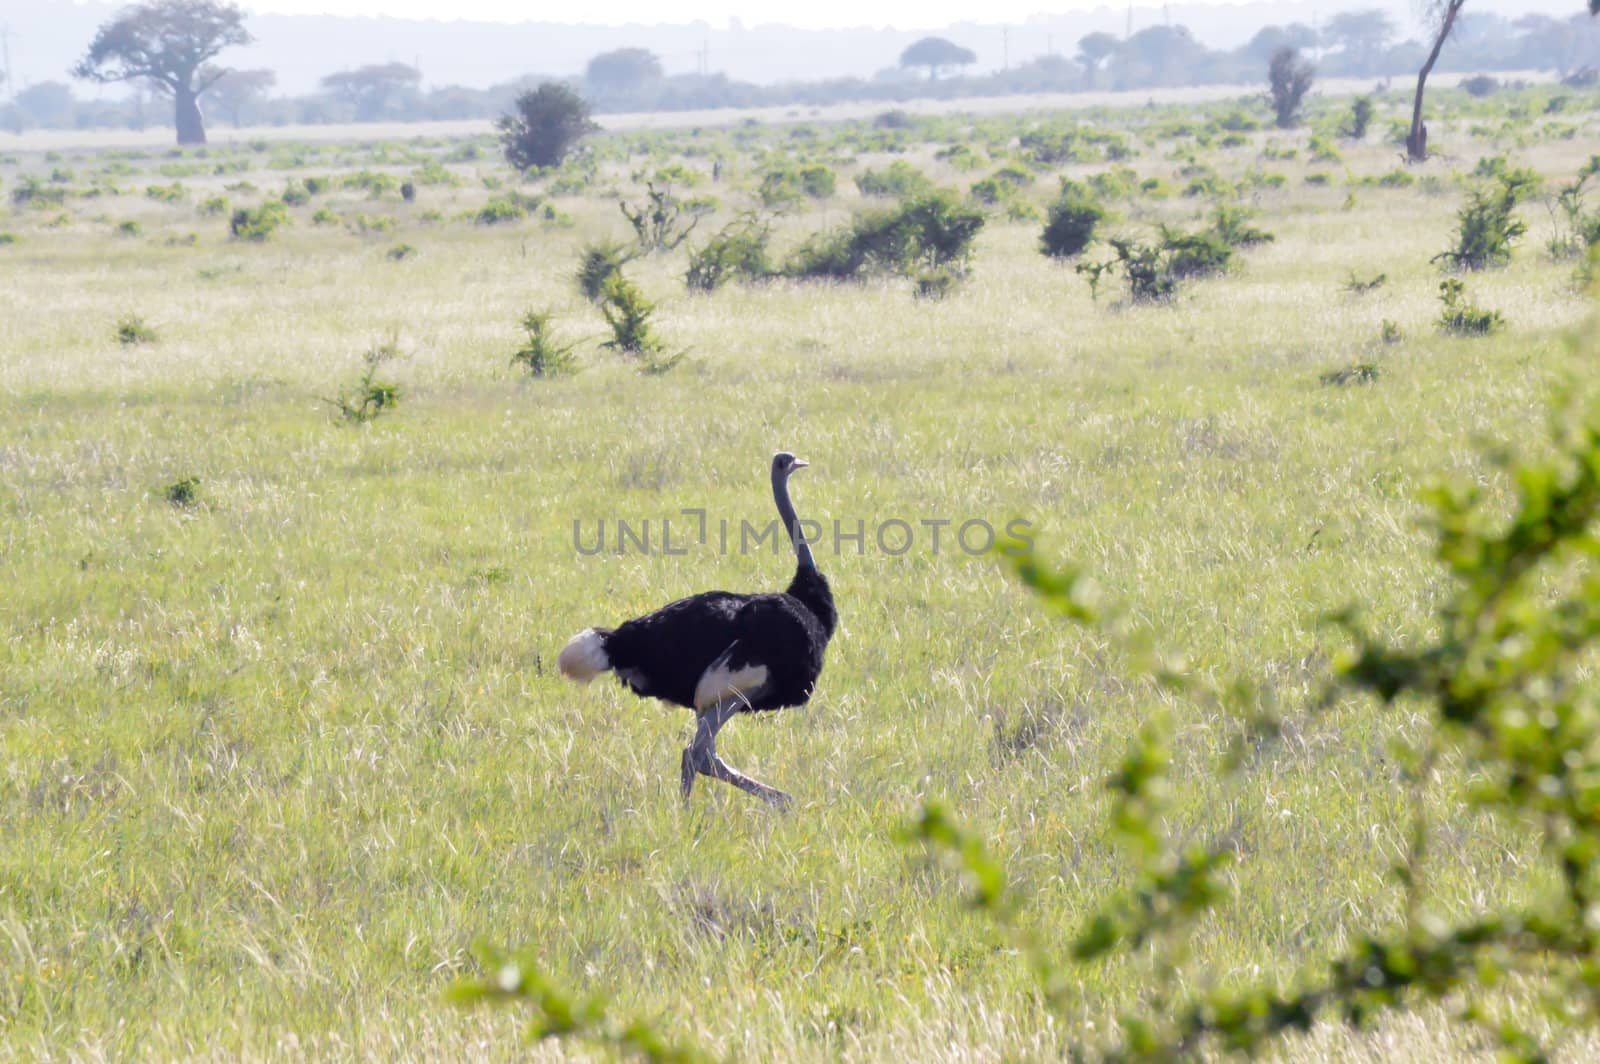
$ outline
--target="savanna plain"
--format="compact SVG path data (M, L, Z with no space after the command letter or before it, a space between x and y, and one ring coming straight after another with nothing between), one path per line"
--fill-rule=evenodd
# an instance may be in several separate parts
M474 942L526 948L551 979L727 1059L1053 1060L1139 1004L1153 976L1139 954L1073 967L1065 999L1049 1006L1010 937L969 904L961 875L902 838L901 826L936 799L987 840L1025 899L1018 919L1057 955L1131 872L1109 829L1106 778L1156 708L1173 721L1169 831L1182 840L1233 839L1227 898L1188 937L1183 979L1287 981L1402 913L1393 868L1412 823L1394 752L1416 717L1353 695L1319 706L1343 638L1325 618L1348 604L1395 639L1426 634L1445 584L1419 498L1436 477L1465 478L1508 500L1494 451L1539 452L1555 392L1592 390L1593 360L1570 341L1590 317L1557 198L1600 149L1600 93L1545 87L1431 97L1433 160L1403 168L1393 134L1410 101L1381 94L1366 137L1341 136L1351 99L1316 99L1301 129L1276 130L1260 101L604 132L558 171L515 174L490 136L309 143L279 138L184 150L0 148L0 831L0 1056L27 1059L539 1059L591 1052L562 1042L524 1043L520 1010L458 1007L446 990L478 972ZM574 688L553 667L567 637L708 588L780 590L794 567L787 551L719 544L716 527L771 519L766 465L779 448L811 461L792 487L840 606L841 626L810 705L729 724L720 747L731 763L795 796L784 814L709 780L681 804L677 771L691 718L606 682ZM968 252L909 277L885 270L845 283L792 275L690 291L689 255L748 214L778 263L813 236L928 187L947 187L984 220ZM1287 724L1234 775L1213 770L1237 729L1227 714L1141 683L1108 640L1048 614L997 555L961 549L954 532L1021 520L1046 564L1076 563L1196 675L1249 677ZM1552 875L1530 826L1467 811L1459 763L1437 764L1429 896L1448 915L1540 891ZM1108 238L1204 231L1218 211L1268 234L1160 299L1134 299L1120 275L1074 269L1114 258ZM1289 1059L1457 1059L1493 1048L1438 1007L1355 1031L1327 1026L1279 1046ZM1468 195L1515 169L1538 175L1514 210L1527 227L1505 266L1453 275L1440 269ZM614 240L660 352L630 355L574 280L584 249ZM1040 253L1040 233L1063 180L1105 209L1094 244L1065 262ZM622 211L656 189L693 229L675 250L643 253ZM1440 284L1451 278L1505 323L1482 337L1441 330ZM529 311L570 355L536 376L522 360ZM1512 981L1496 1003L1541 1025L1535 990ZM650 527L651 550L615 549L617 520ZM1592 1036L1565 1036L1555 1047L1576 1060L1600 1051Z

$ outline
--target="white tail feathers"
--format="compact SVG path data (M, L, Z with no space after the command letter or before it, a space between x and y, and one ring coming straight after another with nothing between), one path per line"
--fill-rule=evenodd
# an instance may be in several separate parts
M601 673L610 669L610 662L605 652L603 636L592 628L588 628L576 635L562 648L558 658L558 665L562 674L580 683L588 683Z

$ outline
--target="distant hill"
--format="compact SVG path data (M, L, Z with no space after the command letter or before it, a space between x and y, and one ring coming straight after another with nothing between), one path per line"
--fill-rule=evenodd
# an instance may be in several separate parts
M928 31L853 27L818 31L774 25L714 27L706 23L616 26L409 20L385 18L254 15L248 23L258 43L226 54L229 64L274 69L281 94L310 92L324 74L369 63L399 61L420 66L428 88L453 84L481 88L529 74L577 74L593 54L615 48L639 45L657 52L670 75L703 69L760 84L849 76L866 77L894 64L903 47ZM118 4L41 0L0 12L0 24L9 29L12 69L11 92L48 80L64 80L99 25L118 9ZM1234 47L1267 23L1316 22L1344 9L1384 7L1408 33L1415 26L1411 0L1332 1L1291 3L1179 4L1136 7L1131 18L1135 30L1169 20L1189 27L1200 41L1212 47ZM967 21L936 31L977 53L976 73L996 70L1052 52L1071 55L1079 38L1093 31L1123 34L1129 22L1128 9L1108 6L1084 12L1042 15L1009 26ZM1577 0L1485 0L1474 9L1512 15L1538 11L1563 16L1572 15ZM124 95L122 87L79 87L80 94Z

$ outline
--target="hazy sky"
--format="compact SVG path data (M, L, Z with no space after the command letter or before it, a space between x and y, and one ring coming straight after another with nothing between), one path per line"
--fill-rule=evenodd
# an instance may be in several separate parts
M746 26L777 22L803 28L890 26L897 28L938 27L961 21L1018 22L1040 11L1059 13L1125 5L1096 0L832 0L599 0L578 3L520 2L512 0L244 0L245 8L263 13L365 15L385 14L393 17L587 23L591 24L680 23L702 20L723 28L736 16ZM1137 0L1140 7L1158 4L1160 0Z
M899 30L946 26L956 22L1019 23L1032 15L1126 9L1126 0L829 0L591 0L562 3L516 0L242 0L243 6L252 11L279 14L386 15L397 18L553 22L621 25L705 22L723 29L736 17L745 27L775 22L807 29L854 27L893 27ZM1532 12L1563 12L1583 7L1578 0L1483 0L1472 8L1511 16ZM1331 12L1356 7L1384 7L1405 27L1419 6L1418 0L1329 0L1315 6ZM1198 7L1233 7L1225 0L1199 0ZM1161 0L1134 0L1137 8L1160 8Z

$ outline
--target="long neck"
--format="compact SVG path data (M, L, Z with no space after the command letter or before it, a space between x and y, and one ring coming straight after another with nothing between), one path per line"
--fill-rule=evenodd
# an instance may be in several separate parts
M799 526L799 520L790 499L787 484L787 478L775 472L772 479L774 497L780 518L794 545L800 568L814 570L816 566L809 545L805 542Z

